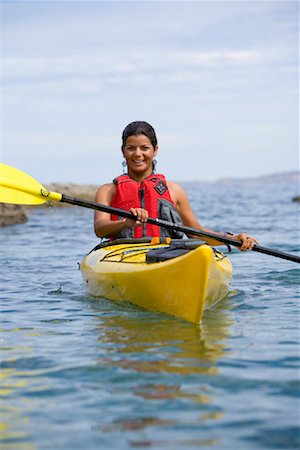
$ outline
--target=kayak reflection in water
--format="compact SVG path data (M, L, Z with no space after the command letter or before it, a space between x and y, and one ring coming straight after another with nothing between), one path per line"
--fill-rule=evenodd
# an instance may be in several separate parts
M119 238L162 237L170 236L174 238L184 237L177 231L168 230L147 223L148 217L157 218L218 235L223 237L227 235L204 228L197 219L191 207L185 190L179 184L165 180L164 175L155 173L156 157L158 150L158 145L155 131L151 125L143 121L136 121L127 125L122 134L122 144L121 148L124 159L122 164L125 169L127 165L127 173L119 176L110 183L105 184L99 187L96 194L96 202L130 211L137 219L122 218L100 211L95 211L94 222L95 233L98 237L114 239ZM258 241L244 232L229 237L243 242L239 250L251 250ZM204 241L211 245L222 245L218 240L203 237ZM189 238L199 238L199 236L189 235Z

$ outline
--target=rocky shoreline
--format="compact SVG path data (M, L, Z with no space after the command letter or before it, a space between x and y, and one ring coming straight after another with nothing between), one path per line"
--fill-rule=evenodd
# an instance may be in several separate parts
M19 205L15 205L0 203L0 227L9 226L7 225L21 224L27 222L28 218L24 208L23 207Z
M99 186L93 185L85 185L71 184L53 183L51 184L46 184L45 187L49 191L62 193L73 197L77 197L86 200L90 201L94 201L96 191ZM28 219L28 214L33 206L21 205L16 205L0 203L0 227L12 225L25 223ZM50 202L52 207L68 207L73 206L65 203L55 202L50 201L43 204L34 206L34 208L41 207L48 207Z

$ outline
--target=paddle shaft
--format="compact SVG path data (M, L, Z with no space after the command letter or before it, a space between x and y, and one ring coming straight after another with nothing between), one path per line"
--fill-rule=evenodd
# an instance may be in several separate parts
M200 230L182 225L176 224L156 218L148 218L146 222L165 228L182 232L186 234L191 234L216 240L225 244L241 248L242 244L241 242L231 238ZM136 220L136 217L131 212L121 209L73 197L62 194L60 202L71 204L97 210L129 219ZM300 257L276 250L261 246L255 244L252 250L258 252L291 261L298 263L300 263Z

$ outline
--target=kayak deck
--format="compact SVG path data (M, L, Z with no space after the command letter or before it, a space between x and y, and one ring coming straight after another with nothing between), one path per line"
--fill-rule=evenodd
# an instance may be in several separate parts
M101 245L92 250L83 260L80 265L81 272L88 293L115 301L127 301L151 311L163 312L192 323L200 323L204 309L208 308L223 298L227 294L232 274L232 268L229 260L226 256L207 245L195 240L158 243L154 241L146 242L140 242L124 240L119 240L112 243Z

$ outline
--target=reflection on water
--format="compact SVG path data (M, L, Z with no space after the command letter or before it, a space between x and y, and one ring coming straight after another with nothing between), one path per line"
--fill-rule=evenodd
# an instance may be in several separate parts
M231 322L228 310L230 305L225 300L221 304L206 312L201 326L193 325L163 316L158 321L156 316L144 315L139 319L125 315L117 315L109 317L99 317L99 323L97 327L99 334L99 342L106 348L107 354L105 363L141 372L163 372L183 374L217 374L217 363L224 353L225 348ZM105 358L101 358L102 365Z
M28 384L24 378L22 373L17 370L10 368L1 369L0 378L0 395L1 403L0 410L0 446L1 450L11 449L18 450L34 450L36 447L30 443L27 443L28 435L26 429L28 426L29 420L28 416L24 415L22 408L22 400L11 401L15 395L17 396L20 389L25 388ZM23 399L24 404L27 399ZM6 401L10 399L9 403Z
M162 401L167 411L173 409L172 405L181 402L195 405L196 414L191 413L179 419L172 414L161 415L159 408L152 415L139 413L130 417L118 418L99 427L102 432L126 431L152 429L173 428L186 421L186 426L201 429L202 425L216 421L223 417L223 412L214 407L208 405L214 402L212 391L206 380L218 374L218 361L223 357L231 323L230 314L230 299L206 312L201 326L196 326L164 316L159 317L149 314L143 314L140 318L120 314L108 317L99 317L97 327L99 335L98 341L106 354L97 360L99 365L113 366L124 369L124 378L129 377L133 373L140 375L127 387L128 391L144 403L143 410L149 410L145 403L151 404ZM177 440L160 442L152 439L130 441L133 447L169 446L183 448L182 446L195 445L201 446L218 444L216 439L194 440ZM113 394L121 393L124 387L115 388ZM175 376L170 378L170 374Z

